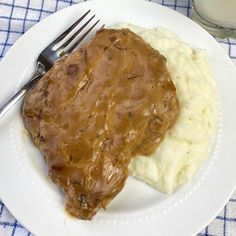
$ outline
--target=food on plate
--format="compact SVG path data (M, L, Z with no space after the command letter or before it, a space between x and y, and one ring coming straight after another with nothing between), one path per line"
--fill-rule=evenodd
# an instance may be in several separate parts
M120 24L117 28L128 28L140 36L155 49L159 51L167 60L167 67L172 80L175 85L180 104L180 114L174 126L167 132L163 141L157 148L155 152L148 157L144 156L138 156L132 159L129 168L129 174L147 183L158 190L167 193L172 193L179 187L191 179L202 164L209 156L216 134L218 119L218 94L217 87L209 66L207 53L205 50L193 49L187 44L180 39L177 35L166 29L161 28L157 29L147 29L128 24Z
M149 155L154 152L166 133L174 124L179 114L180 109L175 87L171 80L166 64L165 57L155 50L141 38L127 29L116 30L112 29L103 29L98 31L92 40L80 49L58 61L53 67L26 96L23 104L22 113L25 125L31 135L34 142L39 148L44 156L49 168L49 174L53 182L63 190L66 196L66 208L72 214L81 219L91 219L100 208L104 208L122 189L128 174L128 166L132 157L140 155Z

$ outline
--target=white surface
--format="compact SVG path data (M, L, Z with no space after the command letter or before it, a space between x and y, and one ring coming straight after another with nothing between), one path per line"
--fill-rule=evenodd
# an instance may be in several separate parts
M214 23L216 23L222 26L236 29L236 1L234 0L194 0L195 7L198 13L203 17L204 17Z
M226 54L213 38L192 21L181 15L159 5L147 2L130 0L122 1L103 0L83 3L66 9L54 14L38 24L26 33L9 51L0 64L1 77L6 78L0 88L1 97L6 97L29 77L37 54L57 35L88 8L93 10L107 25L126 21L146 27L155 27L162 26L168 28L181 36L183 40L195 47L206 48L208 52L210 61L216 80L219 84L222 109L222 127L217 144L217 149L192 182L170 197L158 193L147 186L130 178L121 194L110 204L107 210L99 213L92 222L86 222L73 219L66 214L63 207L61 194L53 184L48 180L46 167L37 149L29 143L28 137L24 134L22 121L20 117L20 105L0 122L1 153L0 162L0 196L12 213L33 233L39 235L105 235L150 235L162 235L189 236L197 233L212 220L226 203L235 188L236 180L236 160L233 156L236 137L236 113L234 109L236 98L236 69Z

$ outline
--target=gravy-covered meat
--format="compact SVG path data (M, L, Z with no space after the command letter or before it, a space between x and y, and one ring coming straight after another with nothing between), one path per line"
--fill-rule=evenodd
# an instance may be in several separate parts
M91 219L100 208L104 208L122 189L128 174L128 166L132 157L138 154L148 155L152 153L163 138L164 134L174 124L179 112L179 105L175 89L166 67L166 60L159 52L154 50L139 37L127 29L118 30L104 29L99 31L87 45L57 62L53 67L25 97L22 113L26 127L29 131L35 143L40 149L45 158L49 168L49 174L53 182L63 189L66 196L66 208L72 214L81 219Z

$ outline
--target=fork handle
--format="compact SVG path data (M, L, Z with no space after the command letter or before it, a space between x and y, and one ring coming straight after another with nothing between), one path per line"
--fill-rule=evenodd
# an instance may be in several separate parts
M39 62L37 64L36 70L31 80L28 81L16 94L12 97L1 107L0 108L0 119L18 102L35 83L37 83L40 78L45 74L45 70L43 65Z

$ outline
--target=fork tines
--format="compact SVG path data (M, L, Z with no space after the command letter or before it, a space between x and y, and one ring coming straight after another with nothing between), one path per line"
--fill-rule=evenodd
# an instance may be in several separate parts
M76 22L67 29L55 40L55 44L52 49L54 51L60 51L60 54L70 53L84 40L100 21L100 19L99 19L93 23L92 21L94 20L95 16L95 14L86 21L85 20L86 16L88 16L91 11L92 10L88 10L85 14L80 17ZM79 24L81 23L83 22L82 26L78 28ZM103 25L101 28L105 27Z

